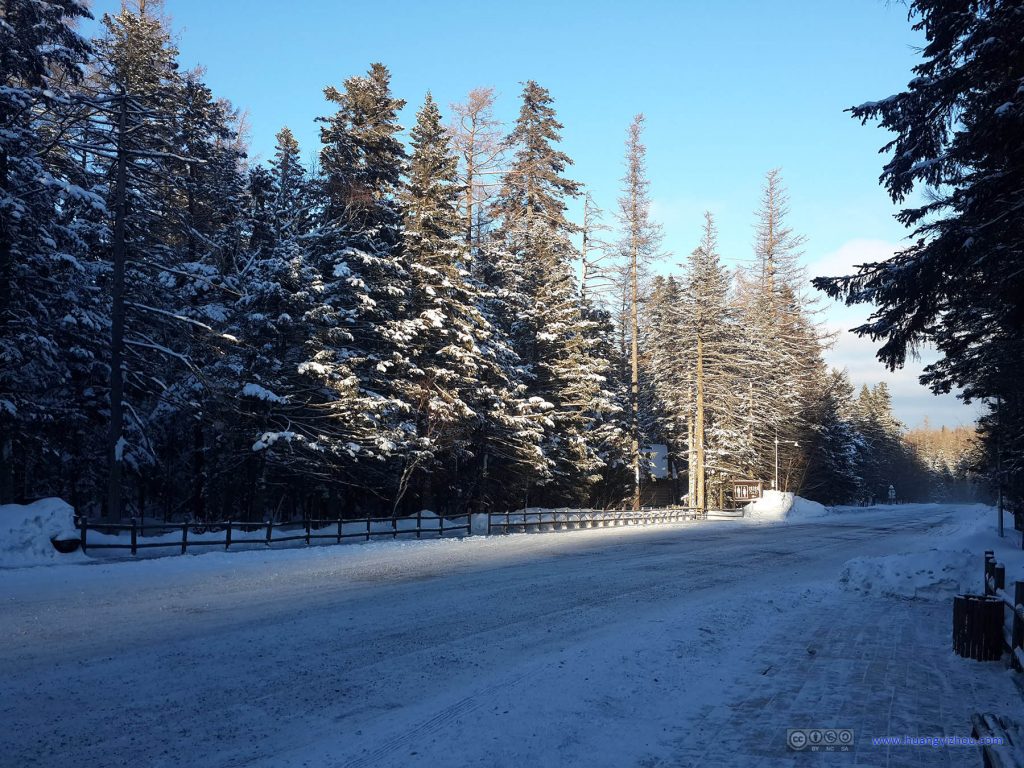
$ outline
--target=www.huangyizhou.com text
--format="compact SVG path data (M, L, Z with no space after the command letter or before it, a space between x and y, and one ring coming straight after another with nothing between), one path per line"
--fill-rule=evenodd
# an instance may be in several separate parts
M966 736L885 736L885 737L872 737L872 746L928 747L961 747L1000 746L1004 744L1004 739L1000 737L986 737L978 738Z

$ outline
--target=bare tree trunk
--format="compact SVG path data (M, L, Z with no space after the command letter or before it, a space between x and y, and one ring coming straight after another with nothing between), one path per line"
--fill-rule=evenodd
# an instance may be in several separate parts
M468 136L469 150L465 156L466 169L466 242L471 248L474 244L474 214L475 178L476 170L474 162L475 158L475 128Z
M695 444L695 428L693 414L693 408L692 389L687 385L687 455L688 477L688 507L692 508L696 507L696 478L697 474Z
M748 413L747 424L747 445L750 450L752 456L754 441L753 430L754 412L754 403L753 382L748 383L748 396L747 409ZM747 473L751 474L753 468L748 466Z
M581 261L581 301L584 307L586 306L589 265L588 258L588 242L589 228L590 224L589 219L590 210L588 205L589 201L589 196L584 202L582 234Z
M123 358L125 315L125 277L127 198L127 149L125 145L127 128L127 96L122 90L118 120L117 155L115 171L114 205L115 215L112 248L111 327L110 391L109 396L110 418L107 451L109 470L108 474L107 517L118 521L122 515L123 497L122 479L124 442L123 433Z
M193 430L193 463L194 479L192 513L194 520L205 520L207 513L206 505L207 477L205 434L201 422L196 420Z
M633 510L640 510L640 483L641 473L640 466L639 386L639 346L638 341L639 329L638 306L639 298L638 275L639 244L635 231L632 238L631 261L631 297L630 316L631 328L631 387L630 391L631 409L631 456L634 479Z
M695 490L696 500L695 506L703 513L706 509L705 474L704 436L704 383L703 360L703 341L701 336L698 332L697 336L696 365L696 411L694 429L696 464Z
M623 243L627 262L624 278L624 297L628 304L630 332L630 407L631 461L634 478L633 509L639 509L641 472L640 441L639 332L640 268L653 257L661 238L660 229L649 221L650 202L647 193L648 182L645 176L645 148L642 142L643 114L636 114L627 134L627 170L620 205L619 218L628 234L628 241Z

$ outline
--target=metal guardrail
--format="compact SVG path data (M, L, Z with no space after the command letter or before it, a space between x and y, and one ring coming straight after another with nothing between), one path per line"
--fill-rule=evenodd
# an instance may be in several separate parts
M662 508L643 508L639 510L583 510L525 509L516 511L488 513L488 533L496 533L558 531L659 524L692 520L706 519L711 515L730 518L743 516L743 510L704 510L686 507L666 507Z

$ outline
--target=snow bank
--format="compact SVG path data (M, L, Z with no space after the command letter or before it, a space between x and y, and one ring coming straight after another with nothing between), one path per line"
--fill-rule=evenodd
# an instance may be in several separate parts
M78 539L78 533L74 525L74 509L59 498L46 498L27 505L0 505L0 567L18 567L50 564L84 559L80 553L60 554L53 547L50 539Z
M852 559L846 563L840 577L840 584L845 590L866 595L941 600L966 592L976 593L981 591L982 552L931 549L922 552Z
M923 534L920 550L883 556L855 558L845 563L839 582L845 590L867 595L933 600L946 600L959 593L982 593L983 552L992 549L999 561L1006 565L1006 583L1024 579L1024 553L1019 550L1020 534L1012 529L1012 519L1007 514L1007 535L1000 540L996 530L997 514L993 508L975 505L960 508L958 517L954 522Z
M815 518L827 514L828 510L822 504L796 496L792 493L772 490L766 490L761 498L744 507L744 516L751 519L761 521L773 521L786 520L791 521Z

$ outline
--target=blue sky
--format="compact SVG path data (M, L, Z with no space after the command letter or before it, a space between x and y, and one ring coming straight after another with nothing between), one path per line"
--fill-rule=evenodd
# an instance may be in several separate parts
M618 193L626 126L637 111L647 114L646 138L654 212L666 228L667 271L696 245L702 210L709 209L717 216L725 260L735 264L750 257L753 217L765 171L780 166L791 197L791 225L807 237L806 261L814 273L844 272L854 263L887 255L901 244L906 232L892 218L895 209L877 181L883 159L876 153L886 134L873 126L862 127L842 110L899 91L910 78L918 42L902 4L873 0L826 2L819 0L742 0L654 2L455 2L299 0L292 3L232 0L166 0L186 68L202 63L213 91L249 112L253 157L269 158L277 129L288 124L309 157L318 149L317 117L331 112L321 92L379 60L391 68L394 94L409 101L403 117L407 127L428 88L442 107L459 100L474 86L496 87L499 118L514 120L522 80L534 79L551 91L564 129L564 149L575 161L572 177L587 184L603 208L612 212ZM893 391L898 416L910 426L928 416L933 424L970 423L974 411L949 397L935 398L915 382L920 365L891 375L873 360L873 345L843 332L828 361L849 370L856 384L886 380ZM864 309L829 308L828 323L845 331L866 316ZM120 1L95 0L94 15L118 9Z

